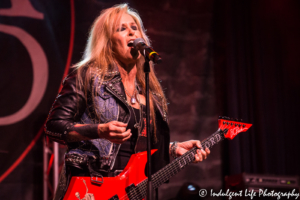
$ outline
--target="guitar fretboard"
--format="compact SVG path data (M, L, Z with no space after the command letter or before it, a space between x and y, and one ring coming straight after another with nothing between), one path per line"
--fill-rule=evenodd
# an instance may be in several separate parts
M179 172L186 166L192 162L194 161L196 152L197 152L198 147L195 147L190 150L181 156L179 157L159 171L152 175L152 179L153 189L157 188ZM201 142L202 148L204 149L209 148L210 150L213 146L219 142L224 139L224 135L227 131L227 129L223 130L223 131L219 129L218 131L217 131L208 138ZM128 193L128 197L131 199L141 199L145 197L146 196L147 188L147 183L148 179L146 179L140 183Z

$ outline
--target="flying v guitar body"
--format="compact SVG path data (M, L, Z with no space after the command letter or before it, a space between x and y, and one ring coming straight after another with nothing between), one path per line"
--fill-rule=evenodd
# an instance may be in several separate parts
M147 151L143 152L132 155L125 169L118 176L114 177L72 177L68 189L64 198L64 200L100 200L110 200L125 199L129 199L127 194L126 189L130 189L132 184L136 185L146 179L145 172L145 168L147 161ZM152 150L152 154L157 150Z
M132 155L126 167L122 172L122 173L115 177L73 177L70 182L68 189L63 200L125 200L123 199L132 200L140 200L146 197L147 189L147 181L148 179L145 175L145 168L147 160L147 151ZM227 117L220 117L218 121L219 129L209 137L201 142L203 148L210 148L225 138L232 139L241 132L245 132L253 125L248 123L244 123L240 121L231 119ZM157 188L168 180L173 176L181 171L184 167L193 162L198 147L193 147L193 148L167 165L151 176L153 189ZM152 150L151 153L152 154L157 150Z

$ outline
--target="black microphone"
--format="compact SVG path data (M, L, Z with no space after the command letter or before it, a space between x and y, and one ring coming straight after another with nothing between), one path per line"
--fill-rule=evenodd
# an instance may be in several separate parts
M158 64L162 62L162 60L159 54L153 50L153 49L146 45L145 40L141 38L136 38L133 43L133 47L137 50L139 50L142 55L150 60L151 60L156 64Z

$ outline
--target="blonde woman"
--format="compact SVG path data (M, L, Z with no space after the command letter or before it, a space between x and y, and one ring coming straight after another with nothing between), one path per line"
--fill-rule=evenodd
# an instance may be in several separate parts
M100 174L104 176L115 176L124 169L132 154L146 150L145 140L147 136L151 137L153 142L152 147L159 150L153 156L155 160L153 173L169 163L169 155L176 157L183 154L194 146L201 147L200 141L192 140L180 143L175 142L170 144L166 99L151 64L150 83L150 108L151 134L146 133L145 122L145 87L143 67L144 57L130 45L136 38L143 38L150 47L150 43L139 15L124 3L102 11L100 15L93 24L83 58L79 63L75 65L75 70L63 81L63 88L57 97L50 112L45 128L46 134L55 141L68 145L68 151L66 152L65 167L61 176L55 199L61 199L67 188L71 176L96 176ZM199 150L195 157L195 163L204 160L210 152L206 150Z

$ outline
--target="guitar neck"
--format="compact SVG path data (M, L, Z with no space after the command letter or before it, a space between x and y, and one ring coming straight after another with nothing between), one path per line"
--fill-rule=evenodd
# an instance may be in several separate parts
M198 147L191 148L192 149L176 159L172 162L159 171L152 175L153 186L154 190L167 181L172 177L178 173L186 166L192 162L194 161L196 152L197 152ZM224 134L225 134L227 130L223 131L219 129L218 131L217 131L208 138L201 143L203 148L209 148L209 149L217 143L224 139ZM148 179L146 179L140 183L134 188L136 193L140 193L141 197L147 196L146 195L147 187L147 183Z

